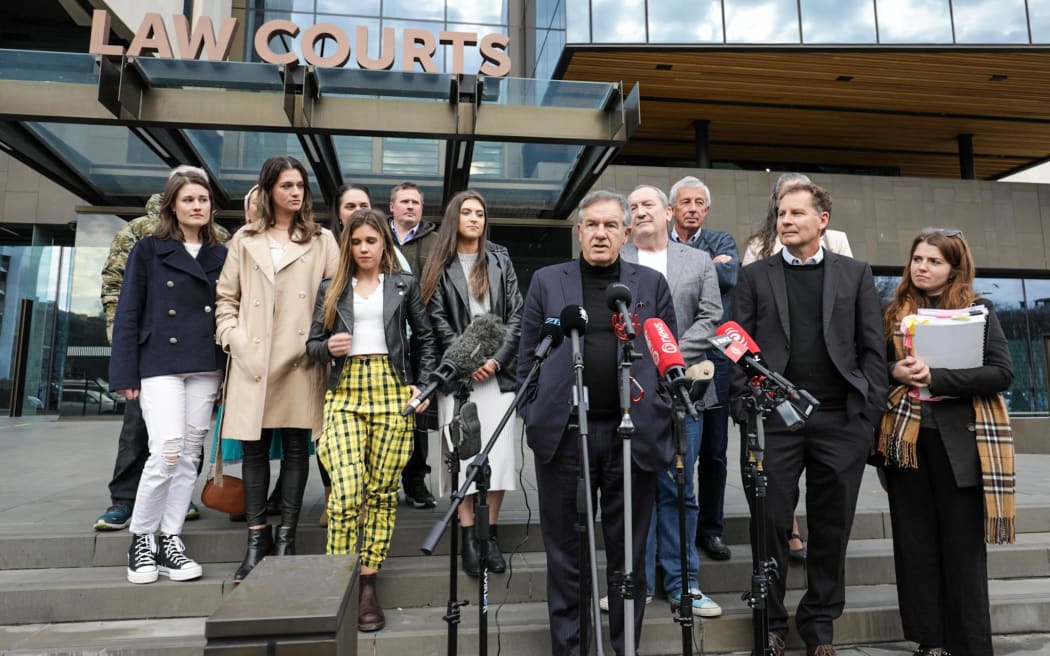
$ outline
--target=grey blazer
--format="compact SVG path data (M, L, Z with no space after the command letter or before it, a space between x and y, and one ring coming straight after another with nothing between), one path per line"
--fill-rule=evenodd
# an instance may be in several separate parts
M678 337L679 347L687 364L691 365L706 359L706 352L710 345L708 340L714 333L723 311L716 269L711 258L705 251L670 241L667 252L667 281L670 288L679 332ZM638 248L629 241L621 248L621 255L625 261L638 264Z

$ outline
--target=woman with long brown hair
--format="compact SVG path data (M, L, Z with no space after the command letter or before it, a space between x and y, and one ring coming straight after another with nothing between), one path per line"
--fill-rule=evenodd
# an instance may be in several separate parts
M512 263L507 255L488 248L487 210L482 195L469 190L456 194L449 202L423 275L422 290L434 328L440 355L445 352L479 314L492 313L506 325L506 334L497 352L470 376L470 400L477 405L483 439L489 438L512 401L517 387L515 368L521 318L524 304ZM498 544L498 516L505 491L516 489L516 452L514 438L519 432L516 415L512 415L489 455L491 477L487 499L489 506L488 570L499 573L507 569ZM480 572L473 504L475 495L472 490L459 506L459 519L463 533L461 557L464 571L476 577ZM440 395L438 401L439 425L444 436L443 454L452 450L448 429L455 413L455 398L451 395ZM472 460L461 461L461 471L465 471Z
M395 258L393 238L382 213L372 209L359 209L350 216L342 236L339 268L332 279L324 281L318 291L306 350L315 361L332 364L327 383L323 431L317 453L331 477L327 554L360 553L361 568L358 625L363 632L382 629L386 621L376 591L377 574L388 553L395 522L399 475L412 453L414 420L401 416L401 412L426 383L435 364L435 349L432 331L415 277L402 272ZM423 412L430 402L423 402L415 412ZM358 548L359 523L364 532Z
M330 232L314 222L308 174L301 163L288 155L267 158L259 172L256 219L239 230L229 244L229 254L218 284L216 306L217 338L231 358L226 381L221 437L241 440L244 453L243 475L249 536L246 555L233 580L242 581L267 554L294 555L296 533L308 471L308 445L311 435L320 435L323 402L324 368L306 357L306 344L315 293L322 279L334 275L338 264L338 246ZM267 523L266 506L269 477L269 451L274 429L279 429L283 448L280 524L275 541Z
M1012 436L1003 395L1013 378L1009 347L991 303L980 297L973 288L975 269L970 249L960 229L923 229L914 240L897 291L883 318L891 391L874 449L876 459L884 468L890 506L899 607L905 637L920 644L915 653L925 656L992 656L985 544L1014 541L1014 477ZM901 321L921 308L986 312L982 365L970 368L932 368L910 350Z

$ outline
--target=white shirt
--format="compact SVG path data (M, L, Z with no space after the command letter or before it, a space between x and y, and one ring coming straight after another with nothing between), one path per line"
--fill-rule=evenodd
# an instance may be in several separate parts
M202 243L190 244L191 243L182 242L187 252L195 259L198 255L202 247Z
M667 248L656 250L647 250L638 248L638 263L661 273L667 279Z
M824 247L821 245L816 254L806 259L804 262L788 252L787 248L782 249L781 253L784 259L787 264L796 266L805 265L816 265L821 263L824 258Z
M353 334L349 356L389 353L386 342L383 318L384 275L380 273L380 283L369 296L365 297L354 292L353 319L354 325L352 330ZM356 291L357 279L353 278L352 283Z

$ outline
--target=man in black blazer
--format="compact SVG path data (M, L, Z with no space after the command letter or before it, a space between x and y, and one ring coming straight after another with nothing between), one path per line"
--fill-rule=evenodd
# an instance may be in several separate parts
M637 383L630 411L635 429L632 441L632 532L636 643L640 636L645 603L644 547L655 499L657 473L671 463L671 398L648 353L641 327L648 318L660 318L677 334L672 296L664 277L652 269L622 261L619 251L626 240L627 204L622 195L596 190L582 199L577 212L581 257L577 260L540 269L533 275L524 310L518 356L518 380L522 383L536 359L534 353L545 317L559 317L566 305L581 305L590 317L582 343L584 382L589 390L588 441L592 487L600 494L601 525L605 544L610 600L610 633L616 654L624 654L624 605L615 580L624 570L624 517L622 440L616 431L622 420L617 383L621 344L614 333L604 294L609 283L622 282L631 289L638 330L633 349L644 357L633 362L630 373ZM540 508L540 523L547 556L547 594L550 617L552 653L559 656L580 654L579 616L589 610L578 607L582 565L579 561L580 534L573 528L577 520L576 491L579 473L578 430L570 415L574 374L570 339L566 338L546 359L537 378L527 387L521 409L529 445L534 453Z
M831 199L826 190L806 182L784 188L779 198L778 233L785 250L743 268L733 295L733 317L756 340L768 367L814 395L822 404L802 429L790 433L775 415L766 420L765 470L768 476L766 539L768 552L779 564L780 576L771 587L769 603L770 643L781 655L788 617L784 602L788 561L787 536L791 528L800 474L805 468L807 479L806 502L809 531L806 592L796 611L796 627L810 654L834 655L832 623L844 610L844 558L866 459L887 395L887 376L880 307L869 264L822 249L820 238L830 219ZM731 384L734 400L749 393L743 370L733 367Z

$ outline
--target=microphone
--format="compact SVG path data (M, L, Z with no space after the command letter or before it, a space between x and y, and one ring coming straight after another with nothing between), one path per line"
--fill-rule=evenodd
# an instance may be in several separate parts
M630 288L625 284L621 282L614 282L607 287L605 297L608 308L615 313L618 313L623 325L623 331L628 340L634 340L637 334L628 306L632 300L632 294ZM614 325L617 324L614 317Z
M490 313L475 316L463 333L452 342L436 370L432 373L430 382L425 386L420 395L411 401L401 412L401 416L406 416L414 412L439 389L446 393L450 392L457 381L473 372L495 354L502 344L506 331L504 324L498 317Z
M687 378L692 382L689 391L689 395L692 400L698 402L702 401L714 377L715 371L714 363L709 360L704 360L702 362L689 366L685 372Z
M560 346L564 338L560 319L556 317L547 317L544 321L540 328L540 333L541 339L534 351L534 357L538 360L543 360L548 356L551 350Z
M586 333L588 321L588 316L584 308L578 305L567 305L563 309L560 315L560 324L563 335L568 337L577 338Z
M730 359L742 366L749 377L751 386L760 391L765 400L769 401L789 430L793 431L801 428L812 413L820 405L819 401L804 389L797 388L783 376L767 367L761 357L758 345L745 330L736 322L730 321L718 327L710 342ZM767 381L772 384L767 387L762 387ZM784 399L775 404L777 398Z
M699 416L690 397L691 382L686 375L685 363L674 336L664 321L658 318L650 318L644 322L644 333L647 345L659 374L667 380L671 387L672 392L683 404L687 411L694 420L698 420Z

